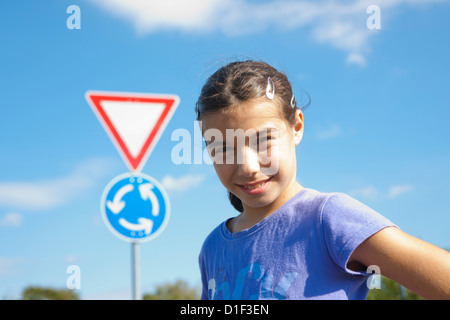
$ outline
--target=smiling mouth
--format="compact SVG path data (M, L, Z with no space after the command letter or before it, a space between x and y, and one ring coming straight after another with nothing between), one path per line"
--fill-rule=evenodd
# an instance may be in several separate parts
M258 183L251 185L242 185L242 187L248 190L252 190L258 188L259 188L265 184L266 182L265 180L264 182Z
M266 180L254 183L248 184L240 184L239 187L245 192L251 194L255 194L262 193L266 188L268 183L272 178L272 177Z

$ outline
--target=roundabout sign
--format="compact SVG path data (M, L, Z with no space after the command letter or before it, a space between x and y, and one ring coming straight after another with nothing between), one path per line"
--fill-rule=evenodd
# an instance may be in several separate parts
M166 192L158 182L150 176L140 173L135 174L131 173L126 173L118 176L109 183L104 190L101 200L101 211L103 220L112 233L123 240L131 242L144 242L155 238L163 231L167 224L170 216L170 206Z

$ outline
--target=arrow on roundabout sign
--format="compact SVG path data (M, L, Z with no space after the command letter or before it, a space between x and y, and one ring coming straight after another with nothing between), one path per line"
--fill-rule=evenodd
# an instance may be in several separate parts
M149 176L141 173L124 173L113 179L105 188L101 200L101 209L103 220L112 233L121 239L131 242L142 242L151 240L158 236L164 229L168 222L170 214L170 205L167 194L162 186L156 180Z

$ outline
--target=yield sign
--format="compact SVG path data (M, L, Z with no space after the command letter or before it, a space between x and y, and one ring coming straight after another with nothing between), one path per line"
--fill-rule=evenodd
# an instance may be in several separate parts
M145 163L174 112L179 103L179 97L175 95L159 94L133 93L89 91L86 94L86 98L91 107L107 132L127 165L132 172L139 172Z

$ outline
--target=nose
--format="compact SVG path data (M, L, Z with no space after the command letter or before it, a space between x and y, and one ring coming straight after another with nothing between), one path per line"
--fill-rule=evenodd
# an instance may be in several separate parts
M242 176L250 177L254 175L259 172L261 168L260 163L258 152L249 146L246 146L241 149L242 154L241 158L238 154L237 160L238 174Z

